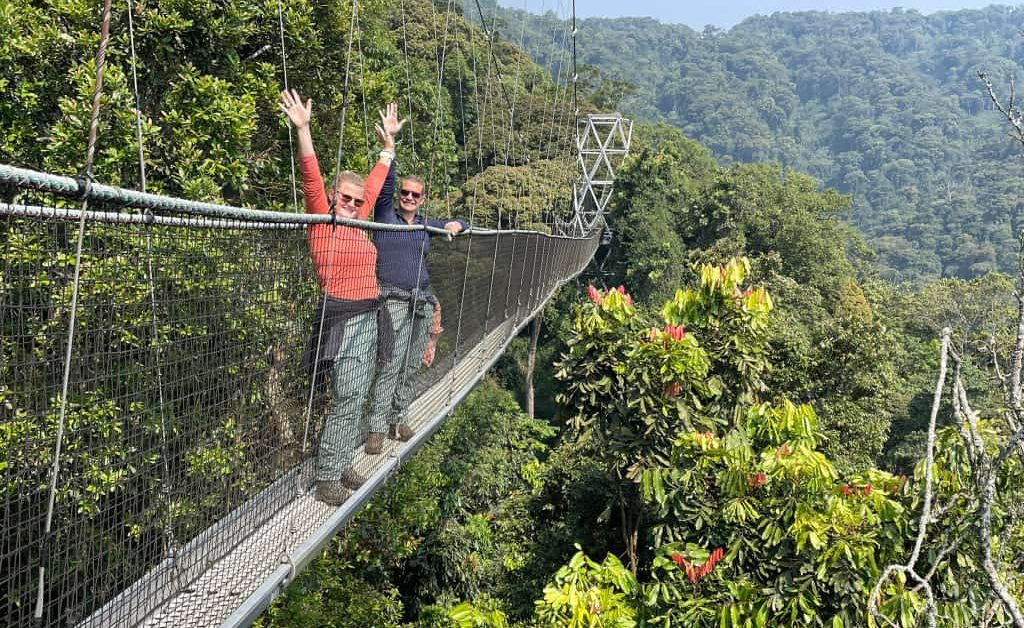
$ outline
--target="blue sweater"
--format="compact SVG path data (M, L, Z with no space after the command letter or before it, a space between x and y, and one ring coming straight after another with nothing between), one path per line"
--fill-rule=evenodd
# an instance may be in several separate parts
M379 283L400 288L405 291L429 289L430 280L426 260L430 247L429 233L424 230L415 231L374 231L374 243L378 249L377 262L377 274ZM374 220L379 223L394 224L407 224L395 208L394 200L396 176L393 162L374 207ZM418 213L413 220L412 224L441 228L451 221L425 218ZM464 230L470 227L465 221L457 220Z

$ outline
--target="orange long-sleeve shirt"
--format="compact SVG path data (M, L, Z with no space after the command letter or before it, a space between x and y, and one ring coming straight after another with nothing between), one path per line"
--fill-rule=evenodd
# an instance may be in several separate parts
M321 289L332 297L351 300L376 299L379 295L376 273L377 250L366 232L358 228L342 225L316 224L309 227L308 234L310 251ZM329 206L317 159L314 155L300 159L300 164L307 214L328 214ZM358 219L366 219L379 194L388 172L388 167L378 162L364 182L364 204L358 211Z

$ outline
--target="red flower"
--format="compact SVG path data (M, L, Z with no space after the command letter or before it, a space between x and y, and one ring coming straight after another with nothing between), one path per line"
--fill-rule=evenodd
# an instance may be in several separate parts
M706 562L702 565L698 567L691 564L677 552L673 552L670 556L677 566L684 568L686 576L692 584L695 584L701 579L711 573L715 566L724 556L724 548L716 548L710 555Z
M626 295L626 291L623 285L619 285L617 288L617 291L622 295Z
M664 396L669 398L673 398L677 396L681 390L681 385L677 382L673 382L667 385L666 385L663 391Z
M664 327L664 333L676 340L681 341L685 336L685 326L681 325L677 326L668 324Z
M849 485L846 484L842 485L841 490L843 492L844 496L850 496L852 492L852 490Z
M596 304L600 304L602 299L600 292L592 285L588 285L587 290L587 294L589 299Z
M872 486L869 484L862 488L863 494L864 496L868 496L870 495L872 490Z
M756 489L761 487L766 484L766 474L762 472L757 472L759 473L749 475L747 480L748 482L748 486L752 489Z

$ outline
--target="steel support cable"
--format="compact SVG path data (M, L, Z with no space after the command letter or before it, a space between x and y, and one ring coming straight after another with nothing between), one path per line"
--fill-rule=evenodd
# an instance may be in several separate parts
M525 273L525 267L530 245L530 239L528 235L521 235L517 234L513 241L513 254L511 257L510 271L506 288L506 293L504 311L505 318L511 318L515 319L517 315L520 301L519 296L519 288L521 288L523 274ZM513 280L518 269L520 284L514 295L512 289L514 284ZM517 258L516 251L519 239L523 240L524 250L520 252ZM511 311L510 299L515 296L515 309Z
M509 128L509 133L506 143L506 155L513 155L512 163L518 163L514 158L516 145L523 149L523 161L527 169L527 175L532 182L533 178L529 171L530 162L527 143L521 140L516 131L516 106L518 99L518 88L521 71L522 55L517 55L514 74L513 95L510 111ZM517 205L515 209L515 216L514 229L521 229L522 199L526 191L520 185L517 189ZM527 13L524 11L523 25L521 29L521 35L519 49L523 49L525 45L526 17ZM499 68L498 79L501 85L501 76ZM520 139L517 145L516 139ZM505 163L508 164L508 158Z
M576 159L574 161L580 161L579 117L580 113L578 98L578 78L577 55L577 34L576 5L575 0L571 0L572 20L572 64L573 108L573 117L575 121L574 128L574 148L573 155ZM576 198L575 185L574 188L574 217L578 216L582 209L579 204ZM578 222L581 236L585 235L584 227L581 218Z
M410 145L413 154L416 158L417 164L419 160L416 152L415 131L415 117L413 114L413 92L411 76L411 64L408 51L408 38L405 0L401 0L401 14L404 64L405 68L406 82L407 110L407 118L409 127Z
M578 118L580 112L578 104L578 79L577 56L577 33L576 4L575 0L571 0L572 18L572 26L571 30L572 38L572 68L573 74L572 78L573 92L573 107L574 115Z
M277 0L277 12L279 32L279 40L283 85L285 92L290 93L288 74L286 36L282 5L284 0ZM290 181L292 189L293 206L297 213L300 209L298 198L297 183L295 169L295 151L293 137L292 125L290 121L286 124L288 131L288 138L290 173ZM305 418L303 451L305 451L305 441L309 418L311 414L311 407L307 407L308 412ZM296 530L293 514L289 519L289 526L292 533ZM301 476L297 481L296 493L301 493ZM291 433L289 427L282 439L287 441ZM319 357L320 341L318 336L317 347L317 362ZM268 403L274 403L273 399L268 399ZM283 446L287 446L291 443L284 442ZM321 330L322 328L323 318L321 318ZM314 374L313 384L316 382Z
M534 276L533 289L533 295L531 301L531 309L539 300L546 289L546 279L548 276L547 271L549 271L550 240L544 237L539 237L539 242L541 246L539 255L540 259L537 265L537 271Z
M524 0L524 8L519 47L520 54L516 55L515 79L513 90L518 99L519 83L522 74L521 67L526 48L526 32L529 13L526 9L526 0ZM531 189L538 189L536 174L532 171L531 164L530 148L529 143L523 140L521 134L517 134L523 158L523 162L526 167L526 173ZM527 193L521 185L519 192L520 201L517 216L516 228L521 228L520 215L522 211L522 199ZM527 91L524 85L523 92ZM515 130L513 121L513 131Z
M487 69L482 102L480 96L476 51L473 46L472 29L470 29L470 46L473 51L474 91L477 103L482 103L477 123L477 147L478 171L482 174L484 170L483 150L484 142L484 131L483 126L480 122L487 110L487 105L490 100L489 80L491 68L491 58L488 56ZM495 276L498 264L498 254L502 240L499 209L498 220L491 266L483 328L486 335L491 332L491 321L492 301ZM478 197L480 185L475 185L473 191L473 199L474 207L478 202ZM479 366L479 370L483 372L484 364L484 358L481 354Z
M336 187L340 176L344 142L344 135L349 97L350 76L352 51L357 26L358 0L351 0L351 11L342 105L339 124L339 136L332 187ZM319 333L317 338L309 389L304 419L303 438L301 452L304 457L308 450L309 430L311 419L313 402L315 397L320 364L323 334ZM323 330L323 324L326 318L327 301L325 293L320 299L320 308L318 329ZM332 220L332 230L337 227L335 210L336 194L332 191L330 198L330 213ZM297 492L302 492L302 478L298 477Z
M548 140L547 144L552 147L552 155L556 156L561 152L557 150L557 142L555 137L556 121L559 102L562 96L567 95L567 83L563 84L564 61L567 54L568 28L566 21L559 20L563 25L561 32L562 37L560 46L562 53L558 56L557 67L554 78L554 96L553 100L551 124L549 127ZM553 37L558 31L557 26L553 31Z
M343 86L342 107L340 112L338 149L336 155L334 176L332 180L332 186L336 186L340 174L344 143L344 134L349 100L351 76L351 64L353 45L358 25L358 0L352 0L348 44L346 55L345 77ZM335 199L332 193L331 198L331 213L334 214Z
M438 140L443 119L442 96L444 73L447 56L448 39L452 0L448 0L445 15L445 27L439 53L437 44L435 44L435 56L438 60L437 65L437 93L435 109L435 122L431 145L431 153L429 173L427 183L429 190L435 186L435 161L438 150ZM410 324L412 328L406 347L401 354L404 358L400 368L400 378L396 386L403 386L409 373L409 359L417 360L420 356L411 356L411 350L417 335L417 323L416 316L419 305L419 287L421 283L426 247L430 236L425 234L421 244L415 284L416 290L410 303ZM423 211L424 228L430 215ZM432 2L433 12L436 19L437 11L436 6ZM447 185L445 185L445 199L448 195Z
M533 304L535 283L537 280L537 273L539 269L539 264L542 259L541 254L541 248L544 243L543 238L537 237L534 248L532 261L530 265L530 279L526 296L526 308L528 312L532 308ZM524 281L526 274L524 271Z
M537 252L539 248L539 240L532 235L526 236L527 245L526 250L523 255L523 262L519 285L516 294L516 312L515 316L519 317L519 313L525 304L528 304L532 296L532 285L527 283L527 272L530 271L530 283L533 278L532 274L535 268ZM531 242L533 247L533 259L529 258Z
M491 31L484 31L488 39L488 47L498 85L505 98L509 113L509 134L514 133L514 102L509 96L502 79L500 68L494 49L494 37ZM509 270L506 285L506 291L503 308L503 320L507 320L509 316L509 300L516 259L516 250L519 238L513 233L511 252L509 256ZM510 167L510 142L505 142L504 163L506 169ZM482 24L486 23L479 1L475 0ZM501 227L501 214L502 208L499 208L499 230ZM495 136L495 157L497 157L497 140ZM509 175L507 169L505 174L507 184ZM495 16L497 9L497 4L495 8Z
M82 200L82 212L78 226L66 349L64 359L60 408L50 481L39 568L39 582L34 616L38 621L43 618L45 599L45 578L52 532L52 527L67 411L67 400L70 382L70 373L75 334L80 286L82 257L85 227L85 213L88 208L89 198ZM96 69L91 116L88 134L86 154L83 170L83 176L88 182L94 162L98 137L100 109L107 48L109 41L109 31L111 12L111 0L104 0L101 25L100 39L95 59Z
M563 44L566 49L566 57L570 59L572 63L567 63L567 74L570 70L573 74L565 80L563 93L568 105L569 97L569 87L573 86L575 91L576 78L575 47L570 48L569 43L570 32L574 38L575 32L569 28L570 21L566 18ZM572 145L574 141L574 132L570 132L570 125L575 125L578 112L576 111L577 105L574 92L571 106L566 106L565 113L564 132L559 135L559 147L564 142L564 150L572 158Z
M542 158L553 161L557 158L557 151L554 147L553 137L554 133L554 120L558 106L559 96L559 81L561 70L561 57L559 57L557 72L554 72L552 78L553 85L551 91L551 116L552 120L547 129L547 138L543 145L547 152ZM546 217L543 213L541 217L542 224L546 219L546 223L553 233L555 230L555 224L553 219L554 211L546 211ZM552 39L557 40L557 27L552 29ZM542 110L542 114L546 109L548 96L544 95L545 106ZM542 1L540 15L544 15L544 5ZM553 68L549 67L545 68L551 75ZM546 113L542 119L547 120ZM547 200L554 202L553 198Z
M277 5L277 11L280 40L280 54L282 66L283 82L285 91L288 92L290 88L288 76L287 56L285 38L286 33L285 28L282 7L284 0L278 0ZM299 208L295 164L295 154L292 125L287 123L288 135L290 170L290 180L292 188L292 192L293 204L297 212Z
M552 109L552 114L549 132L548 142L552 149L552 160L564 158L571 162L571 154L567 151L563 151L561 146L562 136L567 136L569 133L556 133L561 127L558 122L558 114L560 110L565 110L568 99L568 82L564 80L563 73L566 69L567 63L564 63L568 54L568 21L562 20L563 24L561 46L562 52L558 60L558 68L555 83L555 103ZM553 208L551 219L553 226L557 225L558 229L562 229L562 217L557 205Z
M359 63L359 77L360 97L363 113L363 132L367 161L367 171L371 170L375 162L372 156L372 150L369 126L369 114L365 88L366 84L365 71L365 61L362 43L362 31L360 27L356 34L357 38L356 43L357 52Z
M467 245L461 293L459 301L459 309L452 361L452 386L450 390L448 402L451 403L455 390L455 368L458 362L459 352L462 330L462 323L465 310L466 293L467 289L470 267L473 239L472 235L469 235ZM461 121L461 130L464 141L466 137L466 110L464 98L464 65L460 64L459 75L459 101L462 114ZM469 157L466 153L464 169L466 179L468 179L469 167ZM475 219L476 202L470 208L470 225Z
M535 268L531 285L529 311L535 306L543 291L545 281L543 272L547 269L547 265L549 252L549 243L548 239L542 236L538 236L538 249L535 255Z
M170 471L167 416L164 383L154 269L153 265L152 222L148 222L145 227L146 235L146 270L150 301L152 342L151 340L152 358L155 364L160 426L161 482L159 493L161 509L165 518L163 526L164 553L173 563L176 577L181 577L177 562L177 553L179 546L171 519L170 494L173 489L173 482ZM147 190L144 143L142 128L141 100L138 87L137 70L137 58L134 33L133 0L127 0L127 12L129 32L129 44L138 149L139 173L139 190L145 194ZM146 210L146 214L151 217L151 210Z
M487 23L479 0L474 0L480 19L481 26L484 30L489 43L488 48L491 56L494 62L499 86L504 96L507 105L510 109L514 109L512 99L509 95L506 87L502 81L500 66L494 48L494 40L493 29L488 29L486 25ZM497 10L497 3L495 6L495 15Z
M560 125L556 119L552 119L552 125L558 127L561 131L558 135L558 139L555 141L559 155L564 155L567 162L571 164L575 164L572 145L574 139L569 127L575 125L575 112L573 111L574 103L569 107L569 81L559 75L562 88L563 105L561 109L564 120ZM566 221L562 223L562 215L558 219L563 226L569 226L572 214L572 209L575 203L574 198L568 207L568 213L564 209L561 214L566 214ZM570 53L568 47L568 28L563 33L562 45L565 49L565 56L568 57ZM572 69L574 73L574 60ZM564 24L568 25L567 19ZM565 142L563 146L561 141Z

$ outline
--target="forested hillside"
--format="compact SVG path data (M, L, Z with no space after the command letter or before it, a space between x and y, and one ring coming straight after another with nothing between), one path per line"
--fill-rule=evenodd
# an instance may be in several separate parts
M926 16L914 11L833 14L821 12L785 13L750 18L728 31L708 27L702 32L645 18L580 20L579 60L615 82L604 81L603 104L645 120L669 122L712 150L725 163L773 161L808 174L853 197L846 218L867 235L885 277L895 279L967 278L1013 267L1017 232L1024 222L1022 167L1014 144L1008 140L977 73L989 72L1003 99L1009 99L1008 80L1019 76L1024 57L1024 10L1001 6L978 11L942 12ZM552 13L534 17L527 32L527 50L543 50L558 19ZM509 24L518 24L523 13L509 10L504 13ZM581 79L595 79L585 68Z

